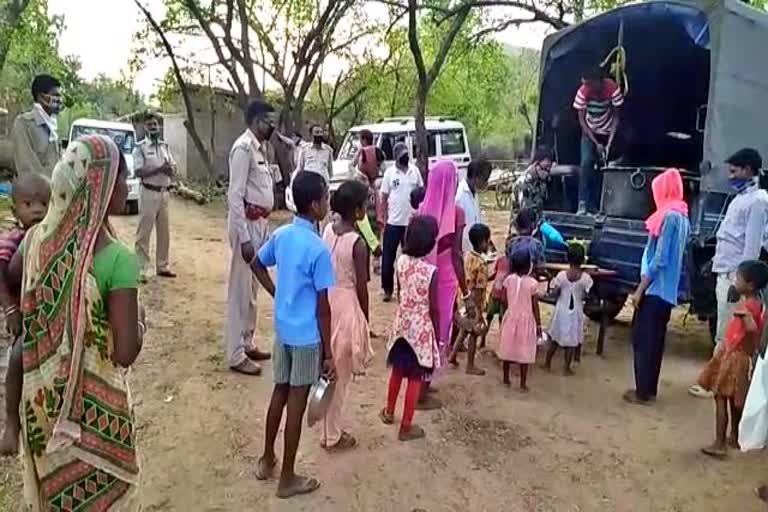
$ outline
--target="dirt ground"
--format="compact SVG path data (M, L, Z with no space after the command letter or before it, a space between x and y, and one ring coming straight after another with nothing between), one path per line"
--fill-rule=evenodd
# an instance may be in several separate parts
M734 454L726 461L713 461L700 454L699 448L713 440L713 403L691 397L685 392L705 360L708 341L705 326L677 310L670 327L659 402L654 407L628 406L620 397L632 380L627 309L610 329L604 358L594 355L595 326L590 325L585 357L574 378L532 370L529 395L501 386L499 363L489 354L479 361L489 371L485 377L470 377L452 369L436 382L446 407L439 412L417 413L415 420L427 430L426 440L405 444L396 441L396 427L383 426L376 415L385 395L384 337L375 340L376 365L352 385L346 410L348 429L358 438L359 446L349 454L329 455L319 447L319 432L305 429L298 459L299 471L320 478L323 485L317 493L283 502L274 497L275 482L258 483L252 474L263 443L264 414L271 390L270 365L262 378L240 376L227 371L223 356L224 277L228 257L224 211L222 206L200 207L176 200L172 207L172 259L181 278L173 282L152 281L143 291L150 329L132 377L143 463L143 496L146 511L419 511L594 511L675 512L728 510L763 511L752 490L760 480L768 480L768 462L764 453ZM0 510L18 511L18 466L6 461L0 480ZM380 302L376 280L371 283L373 330L386 334L395 308ZM258 336L262 347L272 346L272 308L268 295L259 296ZM136 218L117 218L116 225L126 240L131 240ZM498 243L506 224L506 213L490 214ZM495 345L495 328L488 340ZM543 306L547 318L551 308Z

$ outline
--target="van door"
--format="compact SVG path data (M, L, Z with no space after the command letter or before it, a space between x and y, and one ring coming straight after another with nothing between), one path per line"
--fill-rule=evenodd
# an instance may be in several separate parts
M436 132L432 131L428 131L427 137L428 149L428 161L430 167L439 160L437 148L437 142L438 136ZM415 149L416 137L415 132L409 132L409 143L410 153L414 162L416 159L416 153Z

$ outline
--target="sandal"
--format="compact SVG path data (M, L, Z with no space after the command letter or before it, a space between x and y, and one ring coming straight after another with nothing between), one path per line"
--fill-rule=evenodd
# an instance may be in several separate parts
M332 446L327 446L327 444L323 447L329 452L340 452L350 450L357 446L357 441L353 436L346 432L342 432L338 442Z
M272 477L275 468L277 463L275 459L269 463L262 456L258 461L255 475L257 480L264 481Z
M380 411L379 416L382 422L387 425L390 425L394 423L394 414L391 414L387 413L386 409L384 408Z
M294 496L312 493L320 487L320 483L316 478L302 477L297 477L298 483L287 489L281 489L279 486L276 494L277 498L286 499Z
M635 390L628 390L622 396L625 402L636 405L645 405L647 406L651 404L651 400L647 399L643 399L638 396Z
M398 439L401 441L407 441L419 439L425 437L426 435L425 431L420 427L416 425L411 425L411 427L406 431L401 430L398 435Z
M713 445L713 446L706 447L701 449L701 452L711 457L718 459L725 459L727 456L727 449L719 447Z

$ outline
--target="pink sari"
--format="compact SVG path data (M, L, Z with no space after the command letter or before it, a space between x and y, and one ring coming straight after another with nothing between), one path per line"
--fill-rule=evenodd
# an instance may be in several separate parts
M432 216L437 220L439 228L436 246L426 260L437 266L439 329L437 334L441 362L446 361L450 345L454 308L458 293L458 280L453 265L452 255L453 247L453 237L461 235L465 223L463 210L455 205L457 185L457 170L454 163L449 161L441 161L434 166L428 177L425 197L419 209L419 214Z

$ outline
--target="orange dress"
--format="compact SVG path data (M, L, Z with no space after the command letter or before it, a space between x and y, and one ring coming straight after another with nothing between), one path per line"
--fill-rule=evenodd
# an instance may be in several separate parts
M756 351L764 324L764 319L762 303L756 299L750 299L745 302L745 307L757 326L757 331L753 333L747 333L744 324L744 320L738 316L733 316L727 326L724 346L716 352L700 374L698 382L703 388L712 391L715 395L732 399L736 407L743 407L749 387L751 376L751 360Z

